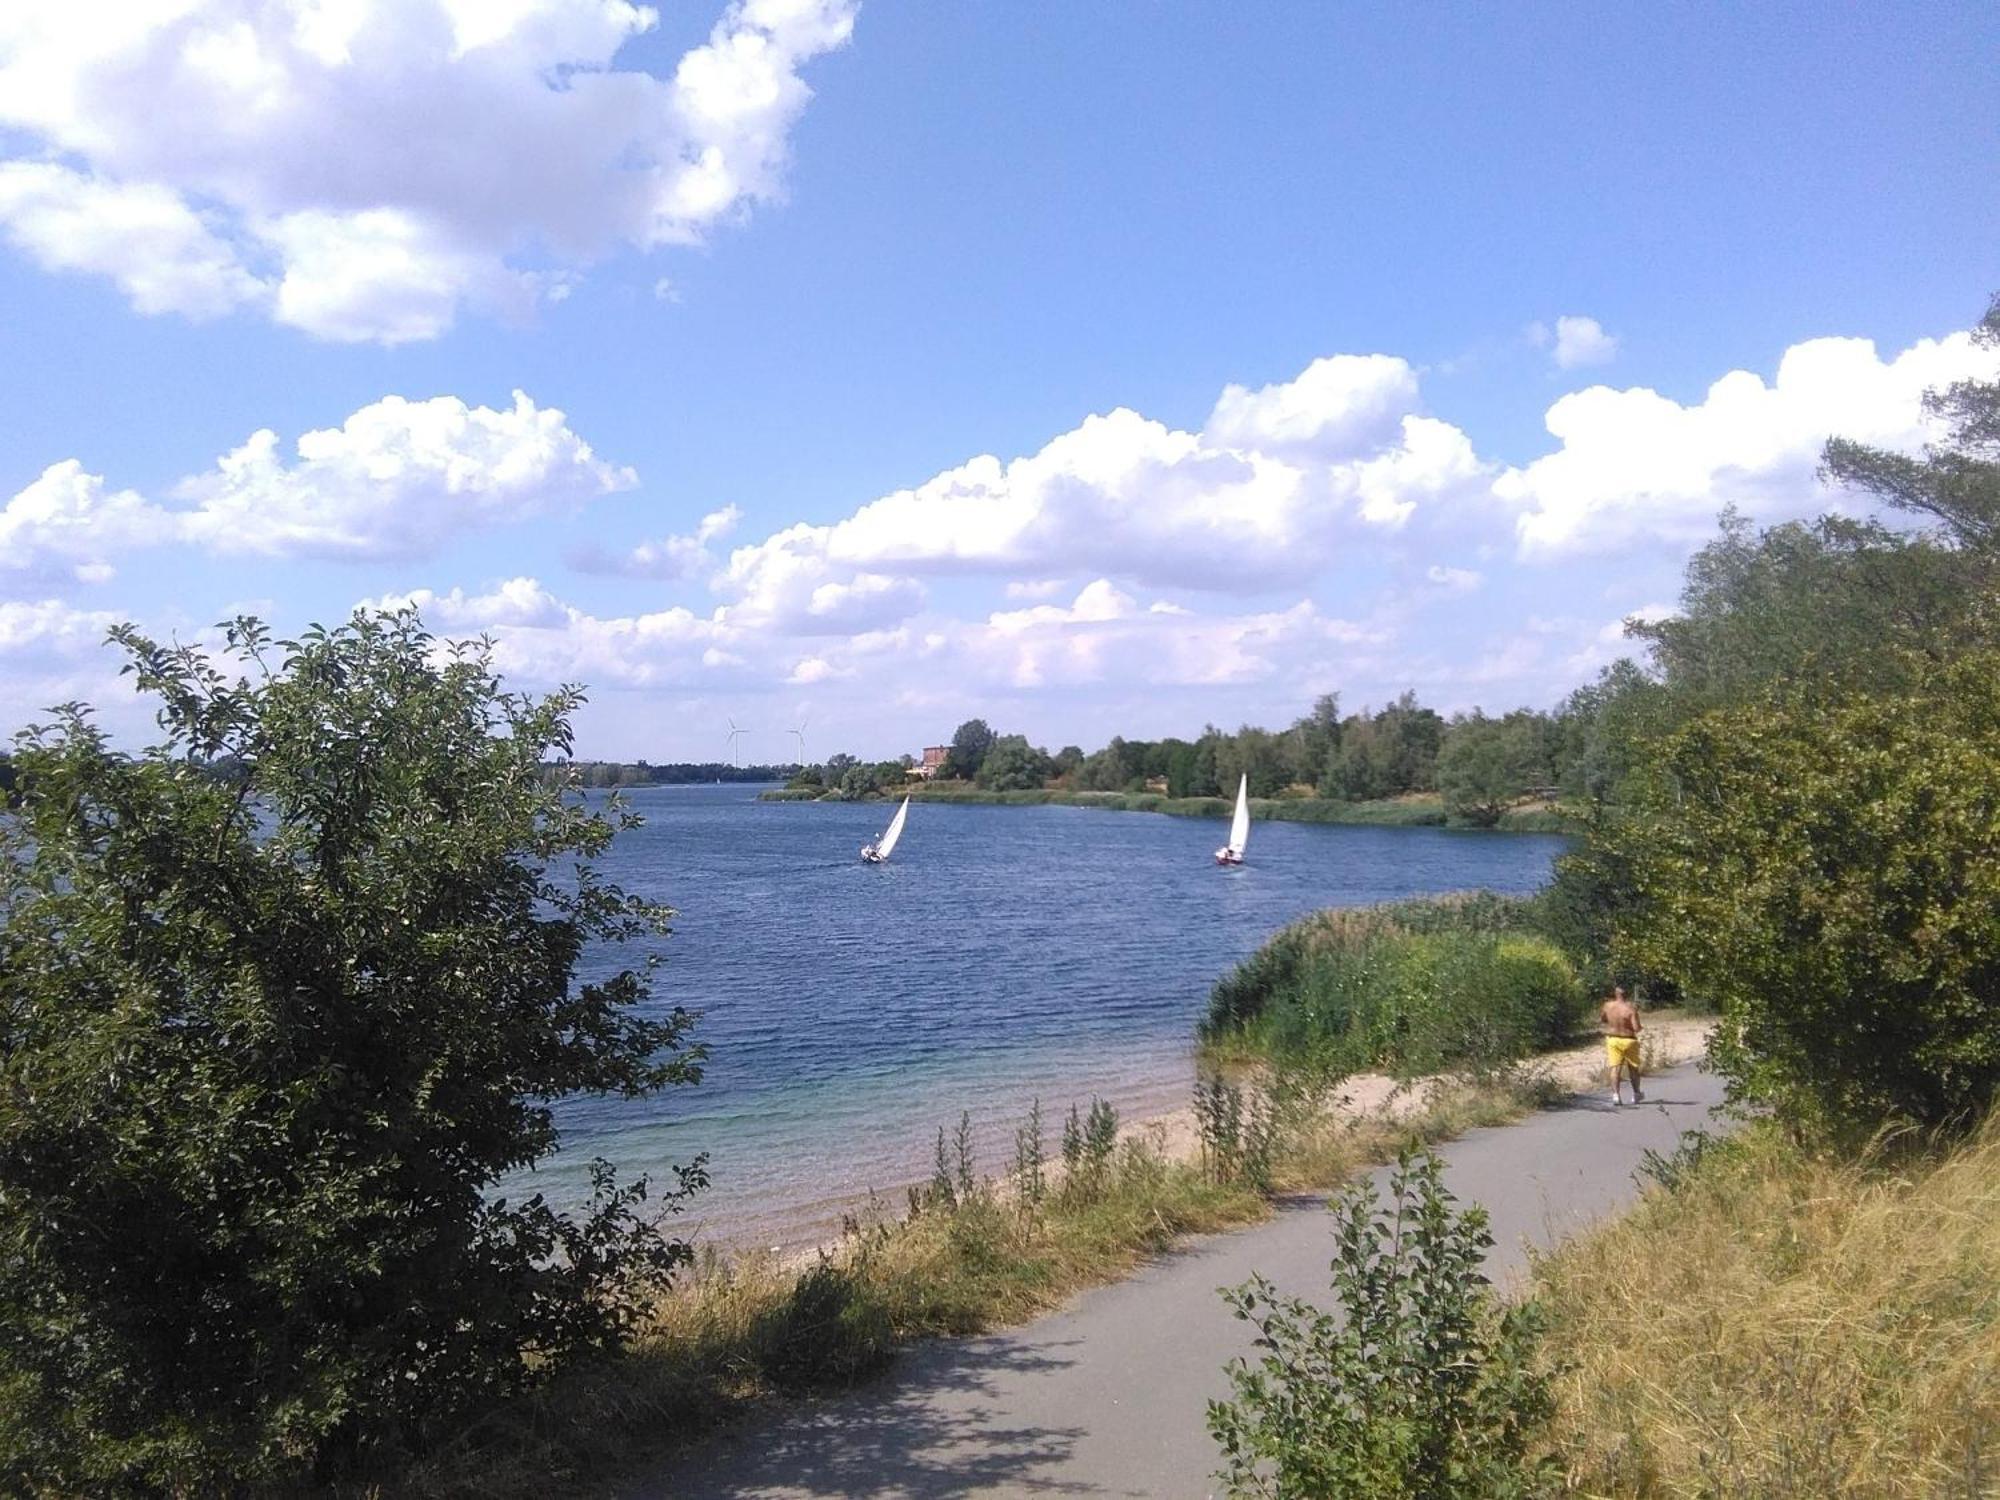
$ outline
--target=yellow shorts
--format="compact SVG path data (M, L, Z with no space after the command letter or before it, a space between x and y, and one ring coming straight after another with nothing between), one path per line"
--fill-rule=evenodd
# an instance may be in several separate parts
M1640 1043L1637 1037L1610 1036L1606 1038L1608 1066L1615 1068L1621 1065L1629 1066L1636 1074L1640 1067Z

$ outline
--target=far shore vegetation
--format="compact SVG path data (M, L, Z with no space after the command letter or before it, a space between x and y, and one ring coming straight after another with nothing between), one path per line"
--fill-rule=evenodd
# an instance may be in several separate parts
M1048 755L973 720L949 751L966 792L1227 798L1243 774L1265 803L1367 805L1428 794L1473 823L1554 792L1575 832L1548 888L1526 901L1474 895L1313 917L1286 929L1214 988L1193 1108L1200 1149L1176 1158L1094 1101L1020 1121L1010 1171L989 1181L966 1122L940 1122L934 1174L806 1266L708 1256L675 1232L676 1210L705 1185L699 1158L661 1184L620 1181L606 1163L582 1212L495 1197L499 1180L554 1150L553 1099L696 1086L704 1061L694 1018L650 1003L671 911L603 880L600 857L636 815L622 797L590 795L571 757L576 688L533 699L506 689L482 646L440 647L407 610L277 641L254 619L232 622L217 652L113 634L164 735L140 753L118 751L77 704L16 736L0 836L0 1492L15 1494L586 1495L757 1403L865 1380L910 1340L1027 1318L1190 1233L1254 1221L1286 1190L1333 1185L1388 1154L1400 1157L1388 1206L1362 1187L1335 1197L1331 1293L1351 1325L1253 1282L1229 1295L1267 1342L1229 1370L1230 1399L1161 1423L1208 1421L1229 1495L1986 1498L2000 1489L2000 1150L2000 382L1965 381L1929 396L1938 439L1921 458L1829 442L1825 472L1897 513L1897 527L1840 515L1759 529L1732 515L1688 564L1678 615L1627 628L1638 649L1552 713L1447 721L1410 700L1347 716L1330 697L1290 728ZM1484 1222L1453 1204L1423 1146L1537 1102L1531 1055L1576 1033L1610 981L1715 1019L1709 1053L1742 1127L1652 1159L1638 1208L1544 1261L1520 1297L1501 1297L1480 1275ZM1415 1117L1343 1117L1325 1102L1359 1068L1450 1075ZM820 793L878 792L876 769L826 762ZM579 978L585 951L629 954L628 967ZM2000 348L2000 297L1978 335Z
M581 760L546 762L543 767L544 779L552 784L572 783L585 789L628 788L706 784L762 784L786 782L802 769L795 763L739 765L721 762L677 763L621 762Z
M1309 713L1284 730L1207 728L1196 738L1147 741L1116 738L1089 755L1072 745L1051 754L1018 734L998 734L981 718L960 724L939 764L921 768L912 756L873 764L843 753L797 770L769 800L867 800L885 797L1017 805L1055 803L1198 817L1229 817L1239 783L1247 785L1254 817L1301 822L1502 827L1550 832L1567 826L1560 804L1593 795L1593 770L1603 753L1591 740L1593 694L1585 689L1552 712L1522 708L1494 718L1477 711L1446 718L1407 693L1384 708L1341 715L1338 694L1322 694Z

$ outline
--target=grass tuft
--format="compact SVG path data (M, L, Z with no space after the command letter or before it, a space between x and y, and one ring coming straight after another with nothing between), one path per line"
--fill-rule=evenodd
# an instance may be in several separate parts
M1999 1116L1958 1148L1926 1148L1909 1135L1882 1138L1859 1157L1813 1152L1763 1121L1727 1141L1653 1165L1657 1187L1632 1212L1565 1246L1537 1267L1538 1292L1550 1316L1550 1347L1559 1350L1557 1444L1575 1493L1608 1497L1752 1495L1768 1500L1821 1500L1837 1496L1976 1500L2000 1494L2000 1156Z

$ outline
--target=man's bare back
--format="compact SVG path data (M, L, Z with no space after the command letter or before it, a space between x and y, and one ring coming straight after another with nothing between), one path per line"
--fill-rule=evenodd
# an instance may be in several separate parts
M1601 1006L1601 1019L1606 1035L1622 1037L1637 1037L1642 1028L1636 1007L1619 990Z

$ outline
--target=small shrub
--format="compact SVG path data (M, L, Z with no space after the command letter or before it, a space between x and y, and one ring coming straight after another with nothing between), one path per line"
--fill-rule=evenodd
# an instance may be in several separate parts
M969 1111L962 1111L961 1120L954 1137L955 1179L958 1200L962 1203L974 1197L976 1183L974 1168L971 1124Z
M1691 1182L1704 1164L1723 1143L1706 1131L1696 1129L1682 1131L1675 1149L1665 1155L1649 1148L1642 1152L1640 1163L1633 1175L1642 1187L1649 1182L1669 1192L1678 1191Z
M914 1189L911 1206L913 1214L924 1209L935 1208L951 1211L958 1206L958 1198L944 1128L939 1126L936 1135L933 1172L929 1182L919 1195Z
M1016 1161L1014 1174L1020 1201L1024 1210L1032 1214L1044 1202L1047 1186L1045 1169L1043 1119L1040 1101L1038 1096L1034 1101L1026 1122L1016 1132Z
M1280 1295L1261 1277L1223 1294L1238 1316L1257 1327L1260 1358L1226 1366L1234 1398L1209 1403L1208 1423L1224 1454L1220 1476L1231 1496L1421 1496L1428 1500L1504 1500L1550 1493L1552 1466L1528 1461L1529 1446L1552 1412L1548 1377L1532 1366L1541 1326L1533 1304L1497 1312L1479 1263L1492 1242L1482 1209L1454 1210L1435 1155L1405 1153L1396 1166L1386 1210L1370 1183L1351 1188L1333 1204L1337 1248L1331 1271L1338 1312Z
M788 1392L845 1387L883 1367L892 1353L893 1332L887 1311L858 1272L823 1257L797 1279L789 1295L759 1317L751 1342L759 1372L777 1389Z
M1193 1111L1202 1151L1202 1167L1211 1182L1227 1182L1234 1179L1241 1152L1242 1103L1240 1090L1228 1084L1218 1074L1197 1081L1193 1101Z

